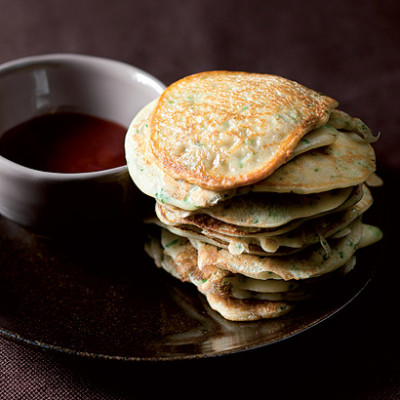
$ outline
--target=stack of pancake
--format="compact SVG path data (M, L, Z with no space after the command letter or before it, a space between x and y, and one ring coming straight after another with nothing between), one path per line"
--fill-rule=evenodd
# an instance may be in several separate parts
M378 140L361 120L337 109L337 101L287 79L273 75L227 71L209 71L185 77L169 86L161 96L143 108L133 120L126 137L126 156L131 177L141 191L155 199L155 213L145 220L157 229L157 235L151 237L144 248L156 264L180 280L194 284L205 296L210 306L228 320L247 321L281 316L291 310L299 301L309 298L319 286L340 277L354 268L357 250L381 239L381 230L362 221L362 216L374 201L369 187L383 184L376 174L375 154L371 143Z

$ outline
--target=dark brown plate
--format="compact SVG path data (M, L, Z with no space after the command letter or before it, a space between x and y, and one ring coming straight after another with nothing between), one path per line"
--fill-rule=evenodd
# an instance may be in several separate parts
M138 239L131 233L94 237L90 239L52 240L36 236L0 216L0 334L33 345L81 356L141 361L191 359L232 353L268 345L288 338L314 326L342 308L358 295L372 277L374 262L368 262L366 257L360 258L356 269L346 277L343 286L300 306L287 316L280 319L241 323L227 321L209 307L194 286L180 282L154 266L153 262L143 251L144 234ZM135 231L143 232L143 228L138 224Z

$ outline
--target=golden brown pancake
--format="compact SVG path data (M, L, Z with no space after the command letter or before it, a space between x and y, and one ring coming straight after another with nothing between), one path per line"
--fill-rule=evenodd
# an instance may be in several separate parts
M220 190L248 185L265 178L288 159L299 141L306 133L325 124L328 120L332 110L338 103L329 97L320 94L297 83L284 78L272 75L241 72L221 71L211 71L188 76L170 85L162 94L152 115L150 140L151 148L159 166L173 177L179 178L204 188Z

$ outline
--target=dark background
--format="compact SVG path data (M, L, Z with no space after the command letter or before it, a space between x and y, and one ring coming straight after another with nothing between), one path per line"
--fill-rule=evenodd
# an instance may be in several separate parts
M167 84L189 74L205 70L226 69L277 74L297 81L337 99L341 109L364 120L374 133L381 132L381 139L375 146L380 174L385 182L379 206L382 212L381 226L385 232L384 245L379 247L380 272L361 296L344 310L319 326L277 345L216 359L154 365L135 365L81 361L29 348L0 337L0 399L128 399L137 398L139 388L146 388L148 394L161 393L182 396L231 396L241 390L249 396L260 395L274 399L286 398L351 399L400 399L400 375L398 333L398 266L393 256L396 252L395 228L398 222L398 204L395 198L400 166L400 100L400 2L396 0L325 0L174 0L0 0L0 62L37 54L65 52L102 56L130 63L151 73Z

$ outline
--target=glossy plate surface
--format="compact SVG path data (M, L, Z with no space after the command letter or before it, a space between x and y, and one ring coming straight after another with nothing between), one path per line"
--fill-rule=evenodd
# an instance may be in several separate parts
M200 358L232 353L269 345L297 334L319 323L342 308L358 295L371 278L377 265L368 258L369 249L363 249L355 270L347 276L340 290L333 289L297 308L294 312L280 319L241 323L227 321L209 307L203 297L194 286L180 282L155 267L152 260L143 252L144 231L139 222L131 233L94 237L90 240L76 239L52 240L36 236L4 218L0 217L0 334L33 345L87 357L119 359L137 361L156 361ZM139 240L134 234L139 231Z

